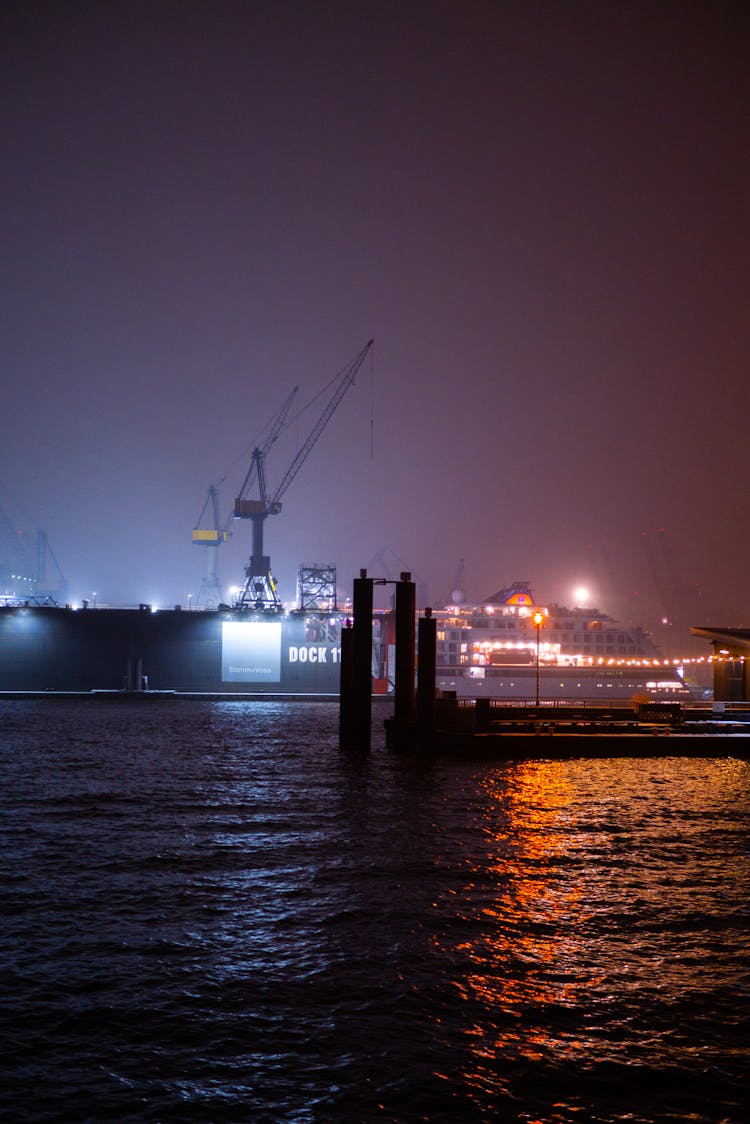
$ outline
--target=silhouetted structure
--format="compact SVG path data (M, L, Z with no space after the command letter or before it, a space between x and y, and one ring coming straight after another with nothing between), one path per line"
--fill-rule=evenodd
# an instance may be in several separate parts
M435 674L435 623L429 610L426 624L420 621L420 644L424 646L424 669L419 684L415 683L416 659L416 600L415 585L409 572L403 572L396 584L395 609L395 642L394 717L386 721L389 745L397 749L413 749L418 742L428 744L431 738L434 718ZM344 748L367 750L370 746L373 681L373 580L364 568L354 583L354 627L342 630L341 643L340 720L340 745ZM381 584L388 579L376 579Z
M711 642L713 653L713 685L715 702L727 702L750 701L750 630L717 628L691 627L691 634L706 639Z
M353 581L353 626L342 630L341 641L341 664L339 714L339 741L342 748L365 751L370 749L371 732L373 579L368 578L366 569L361 569L359 578Z

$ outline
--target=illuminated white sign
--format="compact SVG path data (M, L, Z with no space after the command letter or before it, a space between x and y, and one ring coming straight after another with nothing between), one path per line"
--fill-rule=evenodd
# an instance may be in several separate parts
M340 649L334 646L303 645L305 646L288 646L288 658L290 663L316 663L320 664L329 663L335 664L339 662L340 654Z
M281 667L281 622L228 622L222 623L222 680L226 682L279 682Z

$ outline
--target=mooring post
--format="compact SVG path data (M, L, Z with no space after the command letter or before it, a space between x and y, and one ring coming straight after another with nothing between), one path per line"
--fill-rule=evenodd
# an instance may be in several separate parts
M354 633L351 620L347 619L345 626L341 632L340 639L341 643L339 664L340 670L339 719L339 748L347 748L352 745L354 736L353 729L354 693Z
M396 620L396 639L393 729L399 748L411 748L415 732L416 706L415 676L416 654L416 608L415 587L409 572L402 572L396 586L395 610Z
M435 722L436 650L436 621L432 614L432 609L427 607L423 618L419 618L418 625L417 707L418 740L421 748L428 749L432 747Z
M361 569L359 578L353 581L353 624L351 690L352 709L348 749L369 750L371 734L372 663L372 649L373 579L367 577L367 569Z
M491 709L490 705L491 701L489 697L480 697L475 700L474 717L474 727L476 733L486 733L490 731Z

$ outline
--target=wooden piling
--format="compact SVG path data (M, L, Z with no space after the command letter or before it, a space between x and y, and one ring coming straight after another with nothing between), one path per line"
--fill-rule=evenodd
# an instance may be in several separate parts
M396 582L396 642L395 665L394 718L396 726L403 730L413 727L416 714L415 675L416 653L415 621L416 609L415 584L411 580L411 573L402 572L400 581Z
M419 746L423 749L431 749L433 744L435 721L436 653L436 620L432 616L432 609L428 607L425 611L425 616L418 621L418 655L416 695L417 699L417 729Z
M354 723L353 719L354 705L354 632L349 619L341 632L339 712L339 744L341 748L348 748L352 745L354 737Z
M369 751L371 740L372 651L373 580L367 577L367 570L361 570L359 578L353 581L353 627L342 632L342 651L339 737L341 748ZM351 638L343 639L347 632L351 632Z

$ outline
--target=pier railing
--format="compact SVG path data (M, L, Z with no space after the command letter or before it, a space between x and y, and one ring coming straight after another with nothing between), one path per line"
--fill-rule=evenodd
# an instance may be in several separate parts
M750 701L736 701L714 702L710 700L681 700L673 702L665 700L656 700L638 703L628 699L603 699L549 698L541 700L538 705L526 698L461 698L451 699L448 695L448 700L455 703L460 707L474 708L479 703L486 703L493 709L550 709L561 710L568 709L633 711L638 707L655 707L664 706L679 707L685 711L710 712L714 715L745 713L750 712Z
M710 702L603 700L548 699L536 704L526 699L457 698L449 695L436 700L436 727L465 733L483 734L530 730L546 732L574 731L619 733L624 731L667 730L690 732L704 732L709 727L716 733L735 728L747 730L750 720L750 704L741 702L716 705Z

